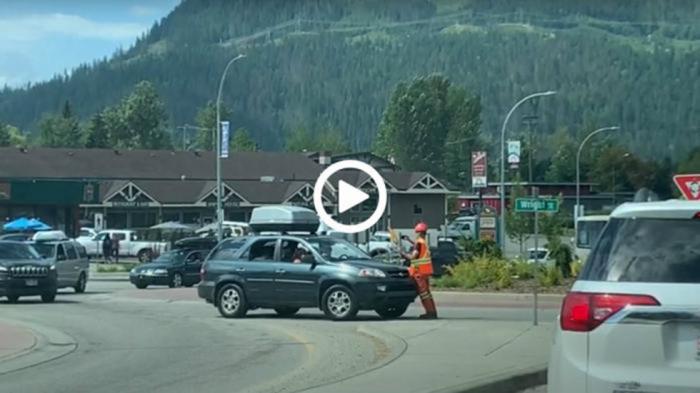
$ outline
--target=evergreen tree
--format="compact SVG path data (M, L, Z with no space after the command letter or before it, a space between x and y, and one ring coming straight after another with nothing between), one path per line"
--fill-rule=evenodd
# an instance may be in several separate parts
M317 148L314 150L319 150L326 151L331 153L336 154L346 153L352 151L348 143L342 135L340 131L336 130L328 130L320 135L317 144Z
M8 126L4 124L0 123L0 147L6 147L11 146L11 138L9 130L9 126Z
M319 150L319 146L318 142L311 134L307 129L302 127L298 127L291 132L287 137L286 144L286 150L292 152L306 152L315 151Z
M111 147L110 140L109 127L105 120L106 116L105 111L101 111L94 115L91 118L87 128L86 147L89 148L107 148Z
M206 105L199 110L196 116L196 123L198 128L197 133L197 144L200 149L211 151L215 150L215 136L217 132L216 125L216 103L210 100ZM221 121L231 121L231 112L222 101L220 108L220 115Z
M240 128L235 131L231 140L230 146L232 151L236 152L249 151L257 151L257 146L254 140L250 136L248 132L245 128Z

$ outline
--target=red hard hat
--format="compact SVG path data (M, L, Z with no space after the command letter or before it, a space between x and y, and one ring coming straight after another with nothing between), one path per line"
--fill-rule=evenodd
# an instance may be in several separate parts
M423 222L418 222L420 223L416 224L415 229L414 229L416 233L423 232L427 232L428 228L427 224L426 224Z

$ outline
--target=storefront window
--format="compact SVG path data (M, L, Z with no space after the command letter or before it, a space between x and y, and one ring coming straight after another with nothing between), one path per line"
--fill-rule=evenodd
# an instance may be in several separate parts
M106 228L113 229L127 229L127 213L108 213L106 220Z
M200 213L196 212L184 212L183 215L182 223L185 224L195 224L200 225L201 223L200 217Z
M152 226L156 224L157 217L155 212L131 212L131 228L147 228Z
M162 219L161 217L162 222L179 222L180 220L180 213L178 212L163 212L162 215Z

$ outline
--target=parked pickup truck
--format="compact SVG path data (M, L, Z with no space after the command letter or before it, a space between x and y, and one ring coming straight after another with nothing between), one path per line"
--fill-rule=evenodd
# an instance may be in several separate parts
M88 255L95 256L102 255L102 246L105 239L109 235L113 240L115 235L119 240L119 255L123 257L137 257L140 262L149 262L156 256L168 250L170 245L166 242L150 241L141 240L135 231L131 230L105 230L100 232L90 240L76 240L84 246L87 251Z

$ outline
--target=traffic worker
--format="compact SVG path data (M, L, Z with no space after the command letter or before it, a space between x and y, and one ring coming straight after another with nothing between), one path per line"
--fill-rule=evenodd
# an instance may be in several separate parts
M403 257L410 261L409 272L417 287L419 296L426 313L420 316L421 319L437 319L437 310L430 290L429 281L430 277L433 273L433 267L429 247L426 240L426 236L428 228L426 223L420 222L415 226L416 240L413 244L413 249L411 253L402 253Z

